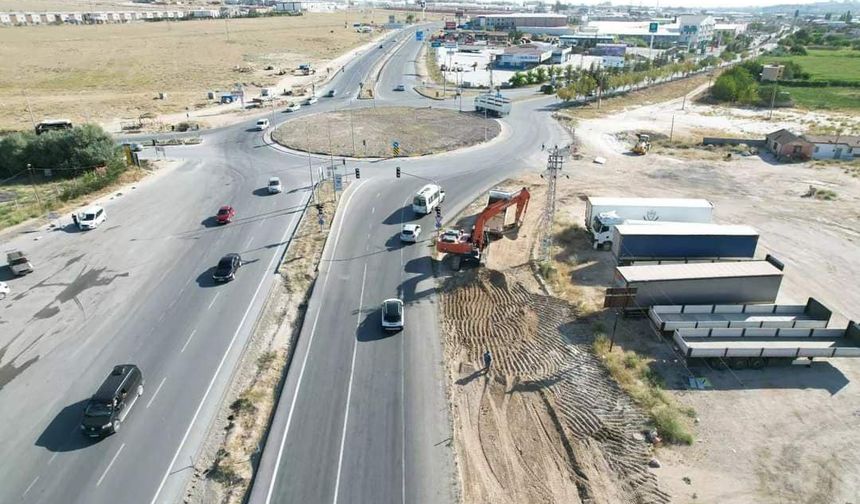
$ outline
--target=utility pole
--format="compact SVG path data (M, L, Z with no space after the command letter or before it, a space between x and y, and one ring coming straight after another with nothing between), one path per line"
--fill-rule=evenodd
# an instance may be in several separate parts
M541 244L541 261L549 261L552 244L552 231L554 220L554 216L556 209L556 200L557 178L563 167L564 157L559 151L558 146L556 146L549 152L546 176L548 182L545 207L543 217L546 221L544 226L545 234Z
M333 159L333 154L332 141L330 120L327 121L328 133L328 138L330 158L330 165L332 181L332 187L335 198L335 203L337 203L338 197L337 197L336 174L336 170Z
M308 163L310 180L311 188L311 193L312 202L316 202L317 199L316 194L316 187L314 181L312 165L312 161L310 147L310 140L309 127L306 123L307 144L306 142L306 149L308 157Z
M672 117L670 131L670 141L671 143L673 139L674 123L675 116L673 113Z
M357 156L356 155L355 135L353 121L352 109L350 107L349 112L349 117L351 133L352 143L352 147L353 157Z
M34 116L31 107L30 101L28 95L24 91L24 96L26 101L28 112L30 116L31 120L34 130L34 132L36 128L36 124Z
M773 115L773 112L775 104L775 98L777 91L778 85L778 81L777 79L774 83L770 108L769 115L768 119L771 120Z
M29 163L26 164L27 168L32 187L33 187L34 193L40 208L43 214L45 213L45 209L42 203L34 178L32 165Z

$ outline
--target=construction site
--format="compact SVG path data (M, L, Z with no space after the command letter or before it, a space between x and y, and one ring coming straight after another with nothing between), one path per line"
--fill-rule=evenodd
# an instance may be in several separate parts
M856 181L846 171L801 165L775 166L757 157L726 159L706 154L689 162L651 151L650 136L630 134L631 143L617 144L611 131L588 135L575 156L568 156L558 179L539 167L475 200L437 243L445 350L459 475L463 502L847 502L860 493L856 439L858 361L856 326L849 323L858 302L850 284L860 270L844 260L857 236L836 217L856 212ZM595 196L650 198L701 198L708 203L708 217L721 224L685 224L678 229L724 226L719 242L753 243L742 267L770 267L764 257L779 257L776 287L762 287L754 301L687 301L679 294L667 304L716 305L730 312L732 302L758 316L663 314L663 333L649 317L622 315L623 310L603 308L608 288L617 288L626 271L616 246L598 247L586 223ZM782 344L729 338L716 358L696 358L700 336L718 335L717 329L665 330L676 320L720 320L724 327L759 327L760 334L789 335ZM809 185L841 188L837 200L803 199ZM619 123L609 118L579 123L582 131ZM638 226L620 226L631 245ZM756 359L745 355L747 345L760 345ZM547 188L555 184L555 204L547 203ZM489 350L493 362L487 370L481 357ZM743 335L751 329L727 329L726 335ZM814 339L791 340L802 333ZM755 238L744 235L751 226ZM819 425L812 433L805 425Z

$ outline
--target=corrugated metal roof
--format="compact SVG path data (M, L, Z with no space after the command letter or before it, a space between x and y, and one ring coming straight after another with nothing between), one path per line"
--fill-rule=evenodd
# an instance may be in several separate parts
M784 273L767 261L733 261L728 262L672 264L628 266L617 267L617 271L628 283L635 282L643 282L661 280L677 280L707 278L728 278L746 276L780 276Z
M757 236L759 233L752 227L745 225L727 225L707 223L697 223L669 222L657 221L661 224L656 226L650 225L631 225L627 224L617 225L616 228L621 235L660 235L664 236L685 235L710 235L733 236Z
M604 206L604 205L627 206L644 206L657 208L662 207L679 207L702 208L712 208L713 204L709 201L704 199L676 198L638 198L616 197L588 197L589 201L594 205Z

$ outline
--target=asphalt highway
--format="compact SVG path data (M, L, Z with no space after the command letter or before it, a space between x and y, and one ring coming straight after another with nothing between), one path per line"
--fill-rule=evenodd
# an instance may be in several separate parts
M250 500L252 504L300 502L454 503L456 478L451 447L451 430L444 390L444 372L429 241L434 229L433 215L416 217L410 208L413 194L431 179L441 184L447 192L442 218L448 219L493 185L522 170L541 170L546 161L540 143L565 145L569 140L565 132L549 118L548 98L518 102L504 124L502 136L481 146L424 158L349 162L348 170L360 165L362 177L345 192L323 259L298 344L263 455ZM386 91L398 83L412 83L418 42L404 42L381 72L378 103L457 108L458 102L423 100L410 93ZM391 296L405 301L405 330L386 335L380 328L380 303ZM400 243L398 236L402 223L419 223L423 226L422 242L408 245ZM395 178L395 167L402 167L403 178Z
M176 166L154 175L123 194L103 199L108 219L99 229L82 233L72 227L69 215L56 218L57 227L9 237L3 248L26 250L36 270L23 278L10 278L7 267L1 270L13 293L0 304L0 489L0 502L79 503L150 503L179 501L196 455L275 276L275 263L284 251L310 195L310 174L323 162L291 157L271 148L264 134L252 130L254 118L245 123L205 132L200 146L166 147L167 157L179 160ZM82 437L78 429L84 405L116 363L135 363L144 371L145 390L117 434L96 442ZM338 96L289 115L276 110L275 121L344 105L386 49L372 49L356 58L326 86L346 90ZM230 252L240 253L245 263L234 282L215 286L210 275L220 256ZM238 211L234 223L217 227L213 215L221 204L232 204ZM280 176L286 192L269 196L264 189L269 176ZM155 155L147 148L143 156Z

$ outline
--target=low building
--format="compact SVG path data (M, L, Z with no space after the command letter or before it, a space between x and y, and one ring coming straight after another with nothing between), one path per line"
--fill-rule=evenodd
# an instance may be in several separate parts
M474 26L483 29L494 31L503 31L508 32L522 28L537 27L562 27L566 28L568 24L568 19L566 15L559 14L539 13L517 13L513 14L492 14L475 16L471 23Z
M766 135L767 148L780 160L787 159L808 159L812 157L813 151L813 145L799 136L786 129L781 129Z
M860 136L832 135L803 135L801 138L812 145L811 159L825 159L852 160L856 158L860 158Z
M220 11L215 9L195 9L190 12L190 17L195 18L220 18Z
M567 63L570 59L572 51L573 50L569 47L558 46L553 49L551 59L551 64L563 64Z
M625 57L627 48L626 44L597 44L594 48L589 51L589 55L600 56L601 58L601 66L607 68L622 68L625 64Z
M766 82L778 81L783 77L784 65L769 64L762 67L761 77L761 81Z
M11 14L9 13L4 13L0 12L0 25L9 25L13 24L12 21Z
M536 66L550 61L552 57L554 46L543 43L530 43L506 48L504 52L495 56L495 66L499 68L524 69Z

